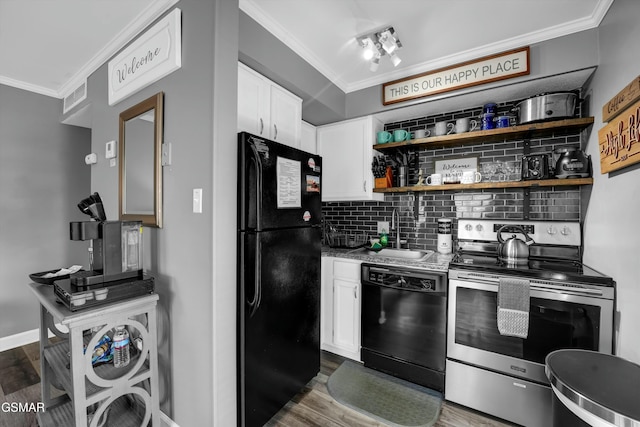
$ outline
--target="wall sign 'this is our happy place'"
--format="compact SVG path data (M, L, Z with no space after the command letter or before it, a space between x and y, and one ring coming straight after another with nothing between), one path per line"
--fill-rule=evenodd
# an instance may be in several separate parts
M383 105L386 105L464 88L496 81L530 74L530 51L529 46L481 58L390 82L383 85Z
M181 10L176 8L170 13L145 32L135 41L110 61L108 65L108 90L109 106L113 105L181 67Z

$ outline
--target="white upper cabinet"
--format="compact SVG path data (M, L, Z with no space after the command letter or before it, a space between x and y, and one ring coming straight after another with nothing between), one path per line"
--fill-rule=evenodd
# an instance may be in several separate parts
M238 131L246 131L262 137L294 147L299 149L301 134L302 99L283 88L241 63L238 63Z
M301 140L300 149L307 152L314 154L318 153L316 141L316 127L302 120L301 126L302 124L301 135Z
M373 156L372 146L375 139L376 132L383 129L382 122L369 116L362 118L354 119L317 127L317 150L323 160L323 176L322 201L329 201L384 200L384 193L373 193L374 179L371 168Z

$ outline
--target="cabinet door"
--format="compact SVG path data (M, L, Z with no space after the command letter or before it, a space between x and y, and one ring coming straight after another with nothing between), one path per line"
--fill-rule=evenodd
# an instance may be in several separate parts
M238 131L246 131L266 138L270 138L269 130L270 128L270 112L269 108L270 90L270 86L269 81L240 63L238 69Z
M302 100L284 89L271 84L270 91L270 115L271 121L269 131L271 140L278 142L297 148L300 146L301 124Z
M321 348L324 350L332 351L333 313L333 261L336 259L332 257L321 257L321 298L320 303L321 307L320 336Z
M302 120L301 125L301 138L300 149L307 152L315 154L319 152L317 151L316 136L316 127Z
M349 352L359 352L360 342L360 321L359 317L360 313L359 306L359 283L340 279L334 279L334 308L333 331L334 335L333 340L335 346L340 347Z
M375 132L372 118L368 117L317 127L317 140L318 152L323 158L323 178L322 201L383 200L385 195L381 193L373 193L373 178L371 167L373 151L371 147Z

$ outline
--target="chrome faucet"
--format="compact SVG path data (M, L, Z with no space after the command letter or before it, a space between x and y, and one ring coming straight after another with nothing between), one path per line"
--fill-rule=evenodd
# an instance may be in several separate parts
M396 242L395 246L396 250L401 248L400 227L400 215L399 211L395 208L394 207L392 214L392 220L391 229L396 231L396 239L395 237ZM397 218L397 223L396 220L396 216Z

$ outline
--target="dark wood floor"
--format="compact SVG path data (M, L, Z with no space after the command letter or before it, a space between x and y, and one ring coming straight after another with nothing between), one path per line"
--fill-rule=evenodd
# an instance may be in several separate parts
M33 343L25 346L8 350L0 353L0 404L15 402L24 404L41 402L40 378L39 343ZM36 412L15 412L0 410L0 427L37 427Z
M384 424L339 404L329 394L326 385L329 376L345 360L341 357L327 352L322 352L321 372L266 425L270 427L308 427L317 426L335 427L384 426ZM0 352L0 404L5 402L36 403L41 402L39 344L33 343L18 348ZM507 427L512 426L460 406L445 402L439 419L434 427ZM20 413L0 411L0 427L37 427L36 413ZM53 393L60 394L60 392L52 388Z
M344 361L342 357L323 351L321 361L321 371L307 386L304 390L287 404L266 426L271 427L306 427L317 426L336 427L340 426L345 427L386 426L378 421L348 408L335 401L329 394L326 385L329 376ZM434 427L509 427L513 424L507 424L479 413L445 401L439 419Z

